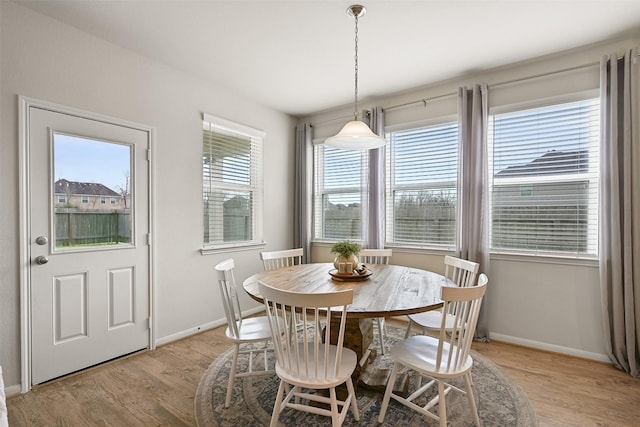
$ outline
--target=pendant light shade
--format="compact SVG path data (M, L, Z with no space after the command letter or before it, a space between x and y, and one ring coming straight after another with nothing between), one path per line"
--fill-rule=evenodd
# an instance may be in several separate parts
M334 136L330 137L325 140L325 144L332 147L344 149L363 150L378 148L383 146L386 144L386 140L372 132L370 128L363 122L359 120L353 120L344 125L340 132Z
M358 19L366 14L366 9L361 5L352 5L347 9L347 13L355 18L355 71L354 112L354 120L349 122L343 127L339 133L334 136L327 138L324 143L329 146L342 149L361 150L374 149L386 145L386 139L377 135L363 122L358 119Z

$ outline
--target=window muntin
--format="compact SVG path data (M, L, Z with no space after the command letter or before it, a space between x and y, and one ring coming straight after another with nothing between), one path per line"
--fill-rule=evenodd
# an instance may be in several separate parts
M599 133L599 99L589 99L576 102L571 102L490 115L488 136L489 150L491 220L490 220L492 251L570 254L578 256L597 256Z
M262 203L263 196L262 181L262 148L264 134L260 131L205 114L203 122L203 220L204 226L203 241L206 248L250 245L262 242Z
M357 151L347 150L330 147L321 144L314 147L314 238L322 240L362 240L362 232L363 184L367 170L366 161L368 156L366 151Z
M447 249L455 247L458 161L458 122L446 122L387 133L387 205L386 209L387 227L387 244L394 245Z

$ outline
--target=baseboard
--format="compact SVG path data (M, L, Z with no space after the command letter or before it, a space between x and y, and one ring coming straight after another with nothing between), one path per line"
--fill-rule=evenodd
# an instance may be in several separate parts
M490 332L490 336L491 340L494 340L536 349L543 350L576 357L612 364L612 363L609 357L605 354L595 353L577 349L540 342L496 333ZM393 319L402 322L408 323L408 319L405 315L401 317L394 317Z
M15 384L17 385L13 385L5 387L5 396L8 398L17 395L21 394L22 389L20 384Z
M222 318L206 323L202 325L185 330L166 336L156 339L156 346L162 345L194 335L201 332L219 327L220 326L227 324L226 318ZM254 308L247 310L242 313L243 317L252 315L264 311L264 306L259 306Z
M506 335L494 333L490 333L491 340L501 341L503 342L520 345L526 347L558 353L601 362L611 363L611 361L607 355L580 350L551 344L534 341Z

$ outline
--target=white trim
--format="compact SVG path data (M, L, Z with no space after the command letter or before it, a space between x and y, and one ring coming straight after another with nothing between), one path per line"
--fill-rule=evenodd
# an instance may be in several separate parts
M262 248L266 247L267 243L263 241L257 242L253 242L234 244L226 244L213 245L205 247L200 249L201 255L206 255L222 253L235 252L245 251L245 250Z
M20 315L21 341L21 392L26 394L31 388L31 312L30 307L31 295L29 289L30 279L30 247L29 243L30 229L30 212L29 199L27 195L30 187L29 178L29 108L34 107L77 117L125 127L145 132L148 136L149 151L155 146L155 128L145 125L109 116L19 95L18 100L19 128L19 254ZM155 279L156 273L155 256L156 250L154 240L149 246L149 297L150 301L149 342L149 348L153 350L156 346L155 331L155 314L157 306L155 292ZM155 173L150 155L149 157L148 178L149 192L148 196L149 218L149 228L151 233L155 234L155 188L154 184Z
M157 340L157 345L164 345L178 340L183 339L201 332L219 327L227 324L226 318L222 318L204 324L199 326L187 329L161 338ZM264 311L264 306L260 306L242 312L243 317L252 315Z
M4 391L7 398L9 398L13 396L21 394L21 385L19 384L9 386L5 387Z
M496 333L490 332L490 339L493 340L521 346L541 350L558 353L564 355L572 356L611 364L612 362L606 354L595 353L582 350L535 341ZM401 317L393 317L393 319L408 324L408 319L405 315Z
M561 346L505 335L502 334L490 333L491 340L494 340L519 345L526 347L553 352L576 357L603 362L611 363L611 361L607 355Z
M245 134L252 137L261 139L265 139L266 135L266 132L249 126L237 123L232 121L208 114L203 112L202 115L204 121L208 122L216 127L220 128L233 133L234 134Z
M385 126L384 130L386 134L408 130L425 128L427 127L441 125L455 122L458 123L458 113L454 114L448 114L420 120L416 121L406 122Z

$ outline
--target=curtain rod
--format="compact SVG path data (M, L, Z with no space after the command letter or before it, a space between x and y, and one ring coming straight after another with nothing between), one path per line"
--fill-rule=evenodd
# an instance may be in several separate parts
M528 80L536 79L552 75L579 70L600 65L600 61L598 61L558 70L538 74L534 75L488 85L488 88L506 86ZM413 101L384 108L384 111L391 111L397 109L404 108L412 105L421 103L425 105L426 108L426 102L457 95L457 90L456 92L443 94L429 98L424 98ZM346 119L352 116L345 116L316 123L315 125L325 124ZM635 55L640 58L640 51ZM622 59L623 57L618 57L618 59Z
M596 61L598 62L593 62L563 69L550 72L542 73L535 75L503 82L501 82L488 86L491 87L497 87L504 86L523 81L527 80L540 78L555 74L559 74L592 67L600 66L601 61ZM623 56L617 56L617 59L620 60L624 58L624 54ZM635 56L640 58L640 51Z
M421 103L425 105L425 108L428 101L432 101L457 95L458 92L449 93L440 95L428 98L425 98L414 101L409 102L393 106L384 108L384 111L390 111L407 107L416 104Z
M311 127L324 125L329 124L334 122L343 121L349 119L353 119L353 114L352 114L348 116L343 116L335 118L325 120L317 122L313 122L311 123Z
M512 84L521 82L529 80L533 80L545 77L556 74L560 74L573 71L590 68L591 67L599 66L600 62L593 62L589 63L576 66L562 69L549 72L542 73L517 79L496 83L488 86L489 88L496 87L507 86Z

